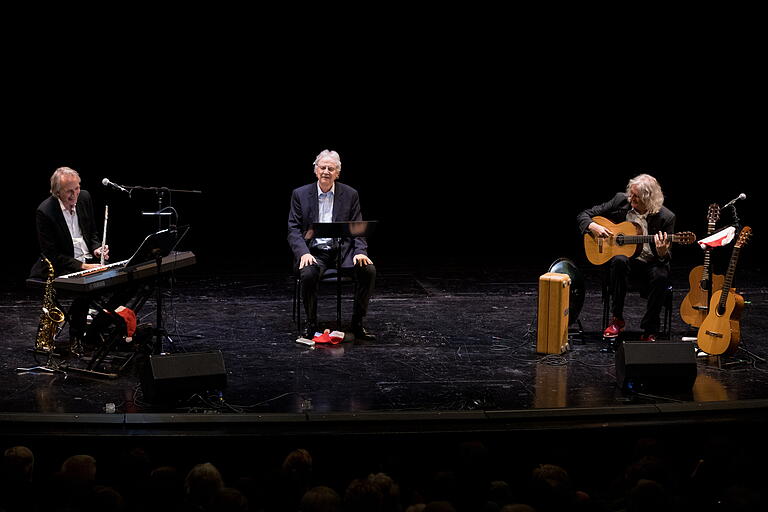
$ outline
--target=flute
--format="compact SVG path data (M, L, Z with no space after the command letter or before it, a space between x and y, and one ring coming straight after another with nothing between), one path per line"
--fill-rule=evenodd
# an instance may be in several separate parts
M108 218L108 205L105 205L104 223L103 234L102 244L101 249L100 264L103 265L105 264L105 258L104 249L106 245L107 232Z

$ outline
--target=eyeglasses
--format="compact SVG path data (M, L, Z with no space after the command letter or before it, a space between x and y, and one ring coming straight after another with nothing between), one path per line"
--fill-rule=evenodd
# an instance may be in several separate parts
M333 172L337 171L337 168L334 166L327 165L323 166L317 165L316 167L322 171L323 170L327 170L331 172Z

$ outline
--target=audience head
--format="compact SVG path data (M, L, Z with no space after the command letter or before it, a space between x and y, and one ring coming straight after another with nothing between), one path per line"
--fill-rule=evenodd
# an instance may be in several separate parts
M382 494L378 487L373 483L367 479L353 479L350 483L346 490L344 498L344 508L345 512L380 512L382 509Z
M84 483L95 482L97 468L95 458L89 455L74 455L65 460L61 467L61 473L72 481L77 482Z
M213 500L215 495L224 485L222 477L217 468L212 463L203 463L195 466L189 471L185 479L185 487L187 498L190 502L196 505L203 505L210 504Z
M14 446L5 450L3 461L3 470L5 478L15 481L31 481L34 470L34 465L35 461L34 456L31 450L24 446Z
M331 488L326 486L317 486L308 490L303 496L300 503L299 512L339 512L341 509L341 499L337 492Z

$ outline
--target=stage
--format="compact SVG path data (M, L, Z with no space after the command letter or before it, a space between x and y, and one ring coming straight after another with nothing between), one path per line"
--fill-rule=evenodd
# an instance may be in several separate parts
M256 436L267 433L383 432L503 431L538 428L582 428L620 425L715 421L764 416L768 400L768 349L766 345L768 293L758 275L742 275L739 291L748 303L741 322L742 340L733 356L696 357L696 380L690 388L633 393L618 387L615 348L600 339L601 303L598 272L585 267L585 302L579 318L583 332L573 323L569 349L562 354L536 354L537 273L530 271L498 271L444 268L437 271L382 269L367 324L378 336L377 342L306 346L295 342L297 329L292 319L293 282L288 274L202 276L187 268L178 272L173 289L165 290L164 326L171 336L163 341L162 351L171 354L221 352L226 374L226 387L219 390L196 389L183 399L148 401L142 391L140 372L146 365L146 356L138 355L111 379L75 371L87 366L87 359L69 358L58 372L16 370L46 364L46 357L32 353L39 317L39 291L14 289L5 292L1 325L6 356L3 360L1 414L5 434L58 430L60 434L90 432L159 434L175 431L217 435L220 429ZM677 312L688 283L674 282L671 342L690 335ZM627 304L627 340L639 339L638 325L645 301L630 292ZM330 329L335 328L335 288L329 285L321 289L320 322ZM152 299L139 311L139 324L151 327L157 317ZM344 289L343 320L348 321L351 310L350 292ZM126 344L113 355L126 356Z

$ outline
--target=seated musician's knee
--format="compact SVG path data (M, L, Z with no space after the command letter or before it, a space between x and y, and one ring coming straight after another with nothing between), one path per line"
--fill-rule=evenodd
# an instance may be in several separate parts
M623 255L616 255L611 258L611 265L614 266L620 265L623 266L627 266L629 262L629 258L627 256Z
M375 280L376 276L376 269L373 263L366 265L356 265L355 270L358 280L369 282Z
M318 282L320 277L321 271L319 265L308 265L299 270L300 279L303 286L312 285Z

